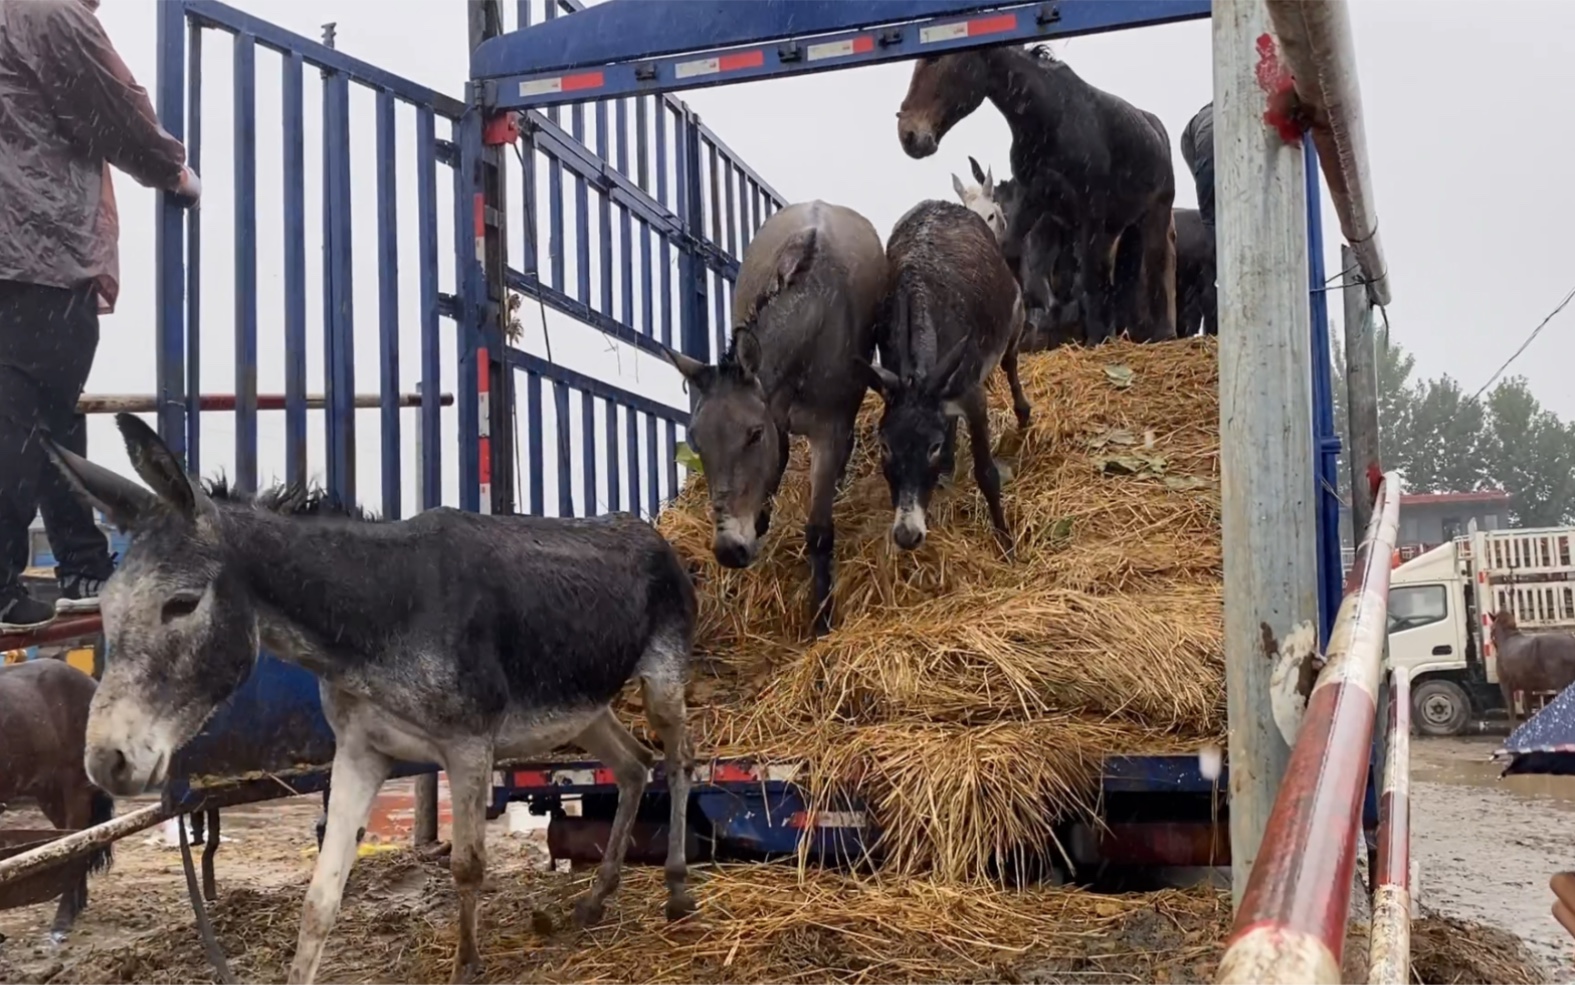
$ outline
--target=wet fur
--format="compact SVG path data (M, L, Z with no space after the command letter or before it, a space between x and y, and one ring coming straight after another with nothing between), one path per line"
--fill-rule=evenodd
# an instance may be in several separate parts
M115 808L113 797L91 784L84 767L85 734L89 708L98 684L92 678L60 660L42 659L0 668L0 803L19 797L32 797L54 828L75 831L112 820ZM51 929L56 938L64 938L88 902L88 875L106 872L113 863L113 845L105 845L90 856L87 869L75 887L60 896Z

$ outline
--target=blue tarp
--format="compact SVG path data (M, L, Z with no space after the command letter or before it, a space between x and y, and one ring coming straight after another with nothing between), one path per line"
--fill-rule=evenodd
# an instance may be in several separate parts
M1575 685L1564 690L1538 713L1514 730L1494 758L1511 757L1502 775L1525 774L1575 775Z

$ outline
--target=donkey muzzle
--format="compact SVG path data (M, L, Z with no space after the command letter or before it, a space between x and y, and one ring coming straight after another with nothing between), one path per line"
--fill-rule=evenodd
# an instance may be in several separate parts
M754 559L757 552L759 541L756 531L757 524L754 520L742 521L733 517L726 517L717 523L713 540L713 552L719 564L726 568L739 569L748 567Z

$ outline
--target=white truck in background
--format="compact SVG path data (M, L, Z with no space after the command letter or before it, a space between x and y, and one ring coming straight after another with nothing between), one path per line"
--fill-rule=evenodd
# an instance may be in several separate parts
M1575 528L1475 531L1428 551L1392 569L1389 599L1389 647L1391 664L1410 669L1413 726L1422 735L1437 736L1459 735L1481 720L1508 714L1498 680L1489 627L1493 612L1510 609L1523 632L1561 631L1575 633Z

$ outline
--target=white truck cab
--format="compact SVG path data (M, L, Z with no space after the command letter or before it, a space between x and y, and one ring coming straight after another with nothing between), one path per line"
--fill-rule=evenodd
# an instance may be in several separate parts
M1389 600L1389 649L1391 665L1407 667L1411 672L1413 725L1423 735L1454 735L1466 731L1473 721L1505 712L1488 628L1494 611L1510 609L1523 631L1575 631L1575 527L1518 530L1476 531L1417 556L1392 570Z

